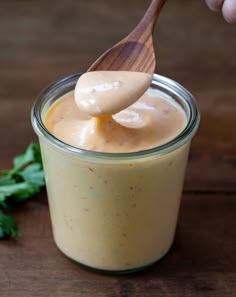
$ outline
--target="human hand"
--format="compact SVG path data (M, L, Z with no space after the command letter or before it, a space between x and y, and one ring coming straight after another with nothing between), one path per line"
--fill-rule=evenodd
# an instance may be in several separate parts
M221 11L226 21L230 23L235 23L236 21L236 0L205 0L209 8L214 11Z

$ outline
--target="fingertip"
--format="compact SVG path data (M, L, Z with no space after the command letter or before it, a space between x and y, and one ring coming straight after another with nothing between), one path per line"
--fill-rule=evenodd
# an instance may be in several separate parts
M236 23L236 0L225 0L222 7L222 12L223 16L227 22L231 24Z
M206 3L207 5L210 9L211 10L215 12L219 12L220 11L223 4L224 0L206 0Z

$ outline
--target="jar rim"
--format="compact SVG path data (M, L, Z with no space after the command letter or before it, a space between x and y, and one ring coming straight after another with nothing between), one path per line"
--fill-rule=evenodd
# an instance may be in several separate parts
M165 90L171 91L173 93L186 104L187 102L190 112L189 119L184 129L175 137L166 143L156 147L144 150L125 153L113 153L92 151L76 147L66 143L56 137L48 131L43 122L42 115L42 110L45 103L47 101L51 98L49 94L68 83L72 81L76 82L83 73L75 73L54 82L47 87L39 94L34 102L31 112L31 120L34 130L39 137L43 137L46 141L60 150L78 157L82 159L91 159L112 161L125 161L133 159L139 159L164 155L177 149L192 139L196 132L200 121L200 114L197 102L193 95L181 85L172 79L156 74L153 75L152 85L159 85Z

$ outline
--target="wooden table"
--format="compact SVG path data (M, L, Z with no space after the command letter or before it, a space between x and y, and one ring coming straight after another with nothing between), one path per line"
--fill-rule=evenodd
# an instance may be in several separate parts
M158 60L157 72L170 77L181 83L195 95L199 102L202 114L201 126L193 142L175 242L169 254L157 264L143 272L124 276L109 276L93 273L81 268L61 254L53 243L46 196L44 192L12 213L16 220L22 233L22 237L15 240L0 242L0 297L78 297L123 297L130 296L147 297L151 296L162 297L236 297L236 136L236 26L227 25L221 17L212 13L206 8L204 1L172 0L167 3L160 19L155 35L155 44ZM12 157L20 152L31 142L37 139L30 125L30 110L34 99L41 89L51 82L69 74L85 70L96 57L127 34L134 26L150 1L136 0L53 0L47 1L7 0L0 3L0 167L6 168L11 166Z

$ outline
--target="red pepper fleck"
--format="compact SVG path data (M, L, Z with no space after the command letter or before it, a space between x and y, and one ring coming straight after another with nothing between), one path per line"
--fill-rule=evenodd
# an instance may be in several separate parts
M162 111L166 114L168 114L170 110L169 108L166 108Z

